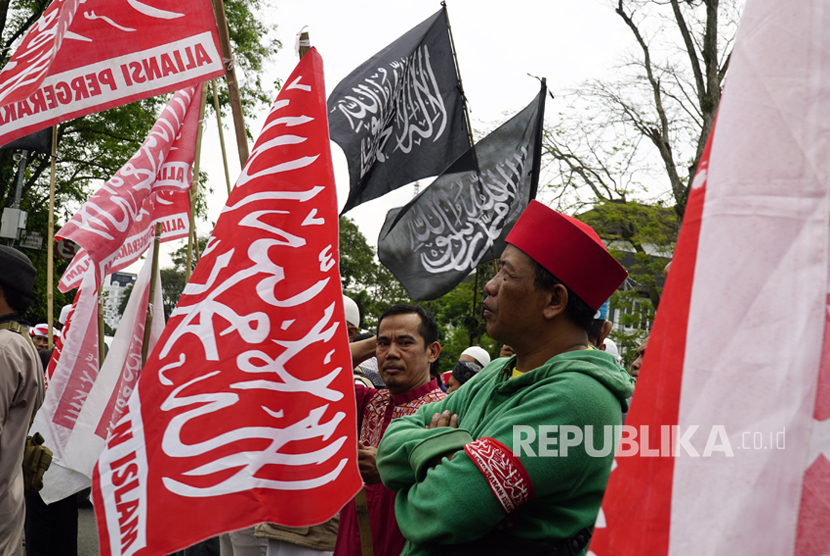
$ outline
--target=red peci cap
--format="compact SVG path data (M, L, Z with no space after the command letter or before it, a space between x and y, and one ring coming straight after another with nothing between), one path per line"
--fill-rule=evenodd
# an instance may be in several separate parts
M549 271L566 285L596 312L626 278L627 272L607 250L599 237L591 227L571 217L557 212L532 199L505 240L521 250Z

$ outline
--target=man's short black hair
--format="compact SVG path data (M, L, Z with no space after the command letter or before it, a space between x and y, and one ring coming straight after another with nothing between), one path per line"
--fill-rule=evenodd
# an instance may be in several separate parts
M565 312L579 326L589 333L597 310L592 309L566 285L549 271L536 261L533 260L536 269L534 285L538 289L549 289L558 284L564 285L568 294L568 301Z
M15 313L22 315L32 306L33 300L28 296L11 287L1 284L0 287L5 298L7 304L13 309Z
M425 343L425 347L437 341L439 337L439 333L437 324L431 314L421 307L409 304L397 304L387 309L381 316L378 322L378 334L380 325L384 318L391 316L405 314L416 314L420 316L421 322L418 328L418 332L423 338Z
M603 326L606 321L605 319L593 319L591 324L587 331L588 336L592 343L596 345L598 342Z

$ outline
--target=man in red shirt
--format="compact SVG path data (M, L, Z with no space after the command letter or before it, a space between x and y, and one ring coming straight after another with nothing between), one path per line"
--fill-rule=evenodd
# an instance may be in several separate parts
M375 464L375 454L381 438L392 419L413 414L419 406L443 399L445 395L438 386L437 381L430 376L430 365L438 358L441 348L438 342L438 328L432 316L420 307L402 304L391 307L381 316L378 327L376 355L380 374L388 389L375 390L356 383L359 434L358 463L365 485L372 534L373 552L375 556L398 556L404 547L405 540L398 527L394 512L395 493L382 485ZM354 499L342 509L335 552L335 556L360 556L361 552L357 514Z

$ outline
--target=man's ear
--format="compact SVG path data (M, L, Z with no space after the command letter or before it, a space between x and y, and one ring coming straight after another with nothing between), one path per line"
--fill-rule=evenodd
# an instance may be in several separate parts
M600 350L605 350L604 346L604 342L610 333L613 326L613 321L605 320L601 328L598 339L598 346Z
M543 314L546 319L552 319L565 312L568 302L568 295L567 288L562 284L557 284L546 291L547 295L544 299L545 303Z
M428 360L430 364L437 360L441 351L441 347L438 341L431 343L427 348L428 356Z

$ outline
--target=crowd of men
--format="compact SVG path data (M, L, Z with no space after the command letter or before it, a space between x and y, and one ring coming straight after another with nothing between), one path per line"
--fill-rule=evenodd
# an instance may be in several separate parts
M483 310L488 335L504 345L496 359L478 345L466 350L442 381L433 370L441 352L438 326L431 315L418 305L395 305L381 314L375 336L357 337L360 318L356 304L346 297L345 310L354 363L358 437L358 465L365 487L334 519L314 527L290 528L270 523L225 535L183 554L209 553L217 547L223 556L262 556L327 554L361 556L370 537L374 555L585 554L611 468L613 449L599 456L585 447L603 445L604 426L621 424L634 390L635 379L621 367L615 355L602 349L611 326L606 319L607 301L627 275L594 231L584 224L532 200L510 233L495 276L486 284ZM14 326L29 305L35 270L25 256L11 248L0 246L0 263L8 270L0 278L0 555L20 553L24 510L21 463L29 422L43 395L43 367L28 337ZM552 457L547 448L557 445L556 426L573 425L594 435ZM632 375L640 370L638 357Z

